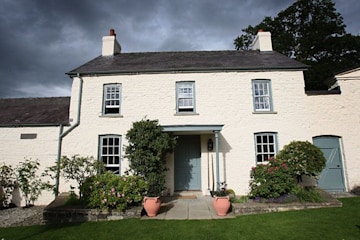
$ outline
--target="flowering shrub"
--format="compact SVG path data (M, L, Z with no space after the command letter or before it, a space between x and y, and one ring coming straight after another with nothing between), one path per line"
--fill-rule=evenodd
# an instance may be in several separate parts
M270 158L268 164L260 164L255 167L253 167L251 171L250 190L249 196L252 198L264 198L268 199L273 198L278 198L283 195L290 193L295 186L295 182L290 170L286 163L282 163L278 161L274 158Z
M23 194L25 201L26 206L34 205L34 203L38 198L43 190L48 189L48 184L42 181L41 176L37 174L40 166L39 160L24 159L26 161L21 162L17 168L17 180L19 187Z
M8 208L11 204L11 199L13 191L17 186L15 172L11 165L6 165L4 162L0 168L0 209L4 208Z
M146 192L147 186L146 182L142 178L138 176L119 176L114 174L110 172L106 172L106 173L90 177L86 179L84 183L81 187L81 192L83 192L83 199L87 204L90 208L109 209L118 209L119 211L123 211L129 207L132 206L141 204L143 197L144 193Z
M277 154L276 158L280 161L286 163L293 173L294 176L307 175L311 176L315 176L319 174L325 166L326 160L322 152L319 148L307 141L294 141L289 144L284 146L284 148Z

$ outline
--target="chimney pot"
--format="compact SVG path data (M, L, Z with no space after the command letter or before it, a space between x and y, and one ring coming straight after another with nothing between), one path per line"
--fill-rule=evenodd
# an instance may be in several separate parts
M115 36L116 38L115 30L114 29L110 29L110 36Z

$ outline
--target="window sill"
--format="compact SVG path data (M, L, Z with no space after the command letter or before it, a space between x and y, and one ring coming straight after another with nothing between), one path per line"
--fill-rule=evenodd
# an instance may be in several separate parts
M177 112L179 113L175 113L174 116L186 116L201 115L199 113L191 112Z
M117 114L107 114L105 115L101 113L99 116L101 118L123 118L123 115Z
M253 112L253 114L277 114L277 112L275 111L255 111L257 112Z

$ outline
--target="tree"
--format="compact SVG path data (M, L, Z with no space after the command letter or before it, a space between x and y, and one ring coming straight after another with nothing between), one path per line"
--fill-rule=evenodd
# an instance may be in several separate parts
M238 50L248 50L259 29L271 32L273 45L274 50L297 60L312 67L305 72L306 90L328 89L323 82L334 75L334 73L360 66L360 37L351 35L346 33L342 16L336 11L334 3L330 0L298 0L288 8L282 11L275 17L265 17L263 21L255 26L250 26L242 30L244 34L237 37L234 41L235 48Z
M148 195L157 196L165 189L165 172L167 171L166 162L166 155L168 152L172 152L176 144L176 138L167 133L162 131L162 127L159 125L157 120L150 120L147 119L136 122L134 122L132 128L127 132L126 137L128 144L125 149L125 156L129 161L129 166L134 175L142 176L148 185Z

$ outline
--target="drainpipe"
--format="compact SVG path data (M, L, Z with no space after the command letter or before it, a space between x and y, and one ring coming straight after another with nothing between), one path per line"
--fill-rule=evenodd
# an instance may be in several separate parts
M58 144L57 163L57 169L55 183L55 197L57 197L59 192L59 188L60 168L60 162L61 156L62 142L63 138L68 134L80 124L81 102L82 97L82 93L83 79L81 78L79 72L77 75L80 81L79 85L79 89L77 105L77 118L75 123L69 128L64 132L63 131L63 126L61 123L60 128L58 140Z
M219 131L214 131L215 135L215 142L216 158L216 178L217 186L217 190L220 190L220 176L219 159Z

